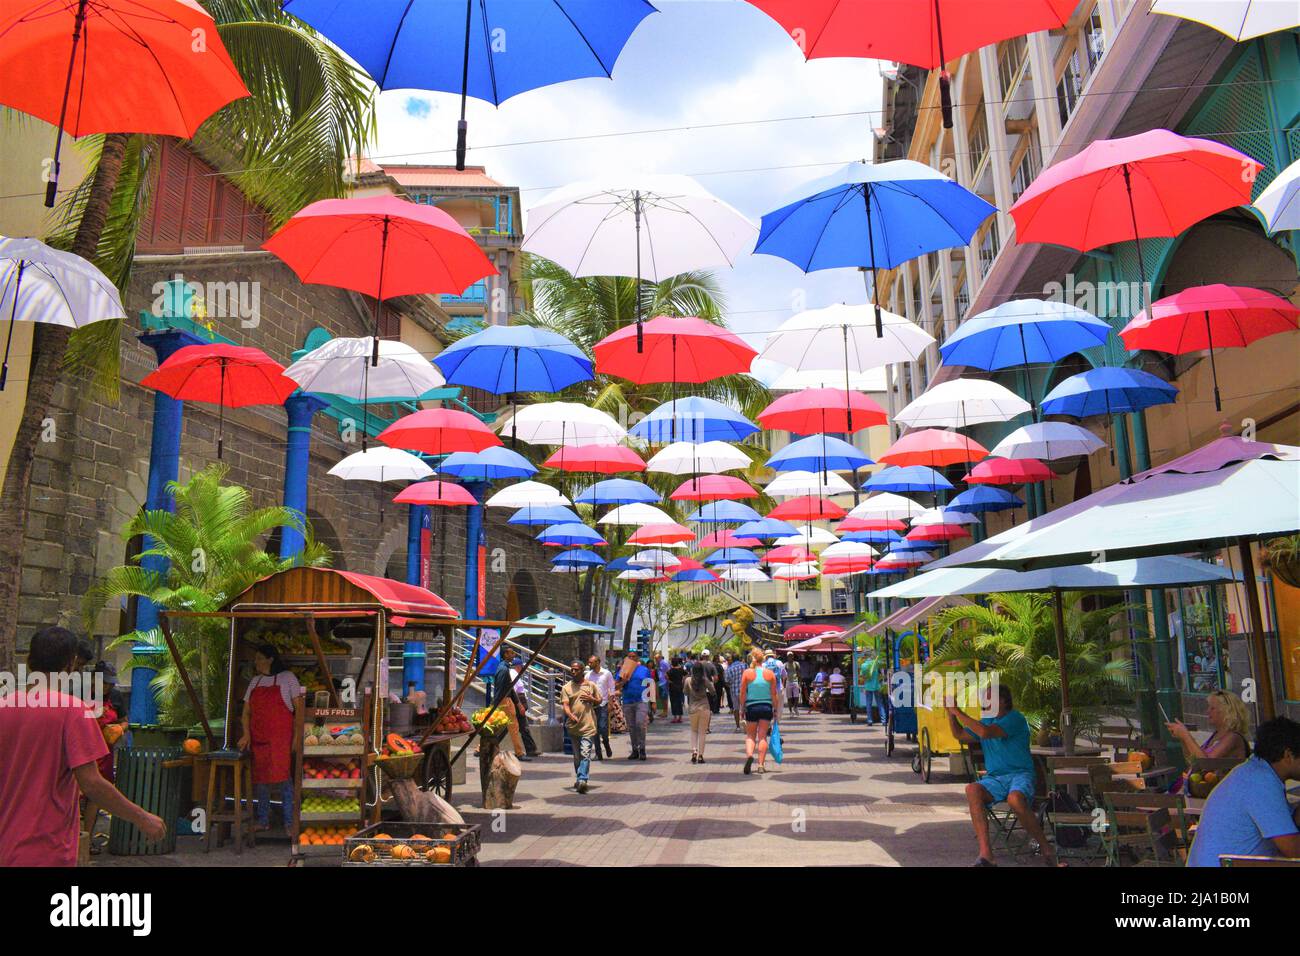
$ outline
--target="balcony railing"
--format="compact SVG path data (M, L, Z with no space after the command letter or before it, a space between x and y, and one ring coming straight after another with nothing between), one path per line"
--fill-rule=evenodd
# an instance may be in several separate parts
M442 304L463 304L482 305L487 303L487 285L485 280L479 280L467 288L460 295L450 294L442 294Z

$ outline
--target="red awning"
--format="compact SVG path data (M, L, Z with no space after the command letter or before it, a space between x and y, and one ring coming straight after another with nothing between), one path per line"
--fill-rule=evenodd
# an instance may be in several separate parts
M841 632L842 628L834 625L806 623L792 626L783 633L787 639L804 639L821 635Z
M459 616L458 612L438 595L425 588L380 577L344 571L334 571L355 586L367 591L389 610L396 613L417 617L454 618Z

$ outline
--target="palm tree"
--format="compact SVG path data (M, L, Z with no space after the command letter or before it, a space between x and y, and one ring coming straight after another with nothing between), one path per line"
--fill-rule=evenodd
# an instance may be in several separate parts
M120 532L125 541L142 535L148 545L127 564L111 569L84 595L83 616L88 631L105 603L131 597L148 599L161 609L207 612L216 611L256 581L294 565L324 566L330 564L330 550L312 538L310 527L294 510L282 507L253 508L251 494L243 487L224 483L228 467L218 463L194 474L187 482L168 485L176 510L141 511ZM188 672L197 676L196 687L208 714L217 713L222 703L228 636L224 620L180 618L172 633ZM185 692L179 670L167 655L153 682L164 721L185 726L198 719ZM281 560L265 550L262 542L275 529L293 528L303 533L307 543L299 557ZM165 646L160 630L123 634L112 643L114 647L142 644L161 650ZM143 557L162 557L168 562L163 573L139 566ZM158 667L158 655L134 659L129 666Z
M946 668L969 667L977 660L982 669L992 669L1012 691L1018 707L1032 727L1060 731L1061 685L1051 595L1025 592L988 594L987 605L968 605L944 609L932 618L935 637L930 664ZM1114 604L1085 612L1081 605L1087 594L1073 593L1063 595L1066 628L1065 645L1074 733L1096 729L1104 710L1130 703L1127 692L1131 686L1131 662L1114 656L1128 642L1110 638L1114 629L1127 621L1128 605Z
M278 224L311 201L345 194L345 160L362 152L375 133L374 87L364 72L302 22L282 11L277 0L205 0L223 41L252 96L231 103L208 120L193 139L206 157L231 171L230 178ZM31 469L56 382L66 372L85 372L110 398L116 395L121 324L104 321L77 331L40 322L35 328L26 402L0 493L0 669L13 667ZM86 139L87 148L98 151L93 173L60 204L60 220L48 241L94 262L125 291L129 277L139 216L149 206L150 166L160 140L149 136L110 134Z

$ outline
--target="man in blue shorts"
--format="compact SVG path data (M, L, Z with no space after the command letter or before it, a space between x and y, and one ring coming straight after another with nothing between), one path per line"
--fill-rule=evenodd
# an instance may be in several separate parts
M1030 749L1029 726L1023 714L1014 709L1012 694L1007 686L999 684L997 716L975 719L954 705L946 705L950 727L956 739L965 743L980 742L984 756L986 775L966 787L969 810L979 847L976 866L994 866L986 806L1005 801L1015 814L1027 833L1039 845L1048 865L1058 866L1056 854L1032 810L1032 802L1035 791L1035 769Z

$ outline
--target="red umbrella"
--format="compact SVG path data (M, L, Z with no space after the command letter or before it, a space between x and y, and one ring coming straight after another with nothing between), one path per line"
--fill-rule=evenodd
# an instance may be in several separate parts
M908 433L894 443L878 458L881 463L900 466L921 465L936 469L953 464L978 461L990 454L981 444L957 432L938 429L923 429Z
M696 547L700 549L714 549L728 547L751 548L760 547L762 543L759 539L739 537L730 529L724 529L711 533L697 543Z
M740 478L726 475L705 475L689 479L681 484L670 496L671 500L686 501L710 501L760 497L760 493Z
M219 343L183 347L175 352L154 371L141 380L141 384L165 393L175 399L210 403L220 405L217 457L222 458L225 408L255 405L281 405L299 386L283 374L284 368L258 349Z
M38 117L59 128L45 198L46 208L55 205L62 133L78 137L93 133L151 133L189 139L207 118L229 102L250 95L223 45L213 18L198 3L185 0L8 0L0 17L0 103Z
M875 565L875 559L866 556L832 558L823 560L821 568L823 574L831 574L850 573L869 570Z
M676 544L694 541L696 536L691 530L683 525L673 522L667 523L654 523L641 526L628 539L626 543L630 545L649 545Z
M970 484L1014 484L1035 483L1055 478L1056 474L1040 460L1030 458L1022 459L989 458L974 466L963 480Z
M1209 351L1217 412L1222 410L1214 358L1214 348L1243 347L1262 338L1296 329L1300 311L1286 299L1258 289L1219 284L1189 288L1152 303L1150 309L1141 311L1119 334L1128 350L1144 349L1172 354L1182 354L1204 350Z
M603 339L594 346L596 372L621 377L637 384L666 383L703 383L721 376L748 372L757 352L741 339L724 327L696 317L674 317L660 316L643 323L643 349L638 351L636 327L631 325L621 328Z
M563 447L544 462L542 466L570 472L586 472L594 474L614 474L622 472L640 472L645 470L646 464L634 450L621 445L580 445L571 447Z
M689 570L699 570L704 569L704 565L699 561L685 556L681 556L677 558L679 563L673 569L675 573L680 571Z
M329 285L363 293L375 299L375 350L372 362L377 365L381 302L387 297L426 293L461 293L474 282L498 271L473 238L446 212L434 206L414 203L391 195L373 197L319 200L299 211L261 247L283 260L304 283Z
M479 502L468 490L458 484L441 480L431 480L416 483L408 486L395 496L394 502L415 505L450 506L475 505Z
M891 519L867 519L850 516L840 522L836 529L837 533L846 533L858 531L891 531L900 532L905 530L907 526L904 521Z
M377 436L380 441L392 447L434 455L439 455L456 452L476 452L502 444L499 438L477 418L467 413L449 409L436 408L421 410L400 418Z
M942 542L970 536L969 532L964 526L955 524L932 524L915 527L905 535L905 540Z
M860 392L836 388L808 388L779 397L758 415L758 422L768 429L779 429L802 435L825 433L847 433L887 423L886 411L870 397Z
M800 545L786 545L773 548L764 555L764 563L773 564L792 564L816 560L816 556L806 548Z
M783 26L794 38L807 58L852 57L902 62L940 72L940 91L944 128L953 128L949 74L945 65L984 46L1027 33L1066 27L1079 0L847 0L748 0Z
M845 517L846 511L828 498L816 496L801 496L789 500L775 507L769 512L768 517L787 521L808 520L834 520Z

